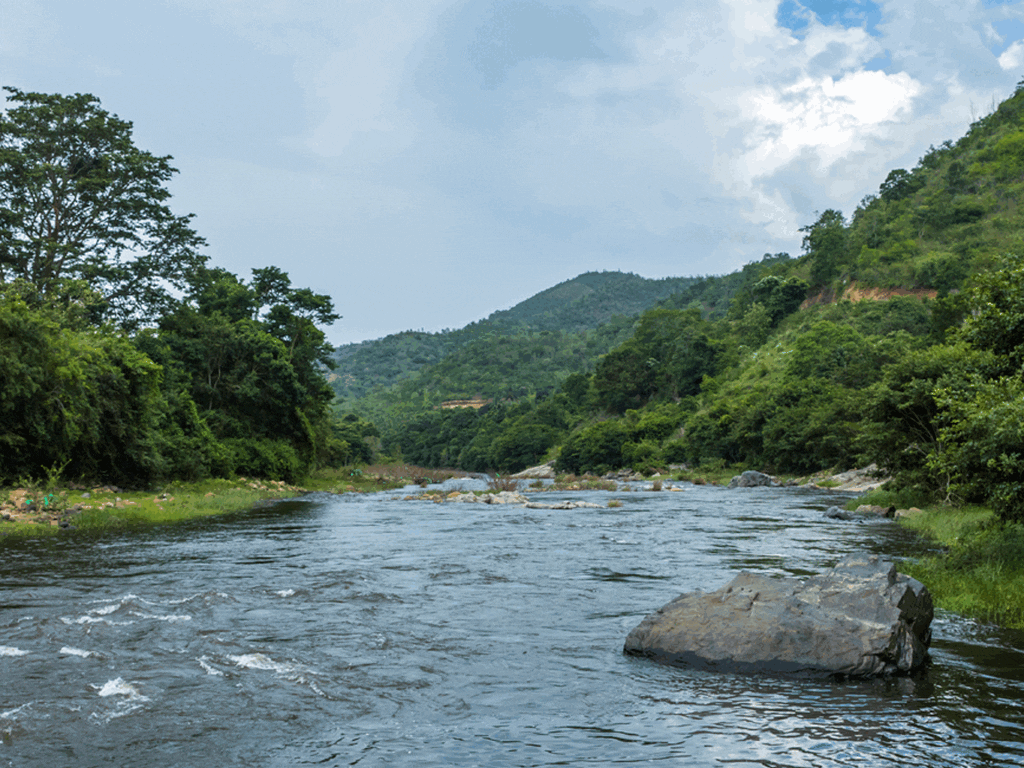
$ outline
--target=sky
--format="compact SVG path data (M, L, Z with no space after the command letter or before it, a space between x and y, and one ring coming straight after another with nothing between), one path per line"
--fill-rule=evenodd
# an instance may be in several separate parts
M0 84L43 93L92 93L112 113L132 122L138 147L174 159L171 206L176 215L191 213L212 264L248 278L251 269L275 264L290 274L294 285L330 295L343 318L326 330L331 343L345 344L405 330L459 328L586 271L619 270L652 278L729 273L767 253L801 254L801 229L830 207L849 215L896 168L912 168L931 145L958 138L1024 80L1024 1L974 0L638 0L102 0L0 0Z

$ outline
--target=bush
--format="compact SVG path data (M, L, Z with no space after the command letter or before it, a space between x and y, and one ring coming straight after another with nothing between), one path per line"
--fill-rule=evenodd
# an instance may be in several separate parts
M949 422L939 433L939 441L944 448L931 454L929 467L951 478L951 490L962 494L966 500L987 501L1003 520L1024 522L1024 381L1014 377L1006 377L993 381L975 381L971 397L948 389L937 389L936 400L947 411Z
M662 464L662 454L659 444L653 440L645 439L638 443L628 442L622 446L623 461L636 471L644 473L648 470Z
M223 442L229 452L234 473L245 476L281 480L291 483L299 481L305 474L308 468L293 447L285 441L262 439L230 439Z
M589 472L599 473L624 466L623 445L633 437L632 430L620 421L605 421L593 425L570 437L563 446L555 465L557 471L578 474Z

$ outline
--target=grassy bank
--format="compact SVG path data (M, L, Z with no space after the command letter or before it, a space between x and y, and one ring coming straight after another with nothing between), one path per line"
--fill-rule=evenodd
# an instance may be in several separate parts
M394 488L418 481L436 482L459 473L423 469L407 465L379 465L323 470L313 473L298 487L281 482L244 478L208 480L194 483L173 483L151 489L129 490L105 486L66 485L54 480L41 484L23 483L16 487L0 489L0 537L31 537L83 531L103 531L174 523L214 515L220 515L245 510L270 501L294 497L311 491L335 493L361 493Z
M943 546L944 552L900 564L900 570L918 579L928 587L938 607L987 622L1024 630L1024 525L1003 525L989 509L976 507L957 508L945 507L931 507L914 516L901 518L900 523L934 540Z

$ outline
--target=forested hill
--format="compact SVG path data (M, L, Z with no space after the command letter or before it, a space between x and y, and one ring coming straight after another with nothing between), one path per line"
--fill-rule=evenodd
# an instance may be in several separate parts
M487 318L460 329L431 333L411 330L370 341L337 347L333 356L336 367L330 378L334 390L343 401L351 401L410 377L422 368L439 363L453 352L481 339L498 336L504 338L545 331L557 334L585 332L618 318L632 317L697 282L697 278L648 279L631 273L607 271L589 272L545 290L507 310L496 311Z
M631 273L613 272L588 272L545 290L507 310L494 312L486 319L491 323L524 327L534 330L576 332L592 329L616 316L632 317L649 308L659 301L681 291L697 282L699 278L689 277L652 280Z

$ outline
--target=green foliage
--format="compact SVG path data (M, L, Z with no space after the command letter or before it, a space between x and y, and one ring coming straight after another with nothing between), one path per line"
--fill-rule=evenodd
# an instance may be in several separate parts
M359 463L366 464L373 460L374 452L374 441L381 435L375 425L358 417L354 414L348 414L344 417L331 420L329 431L322 433L322 442L318 447L317 464L321 467L336 467Z
M490 447L490 455L493 466L504 472L518 472L540 461L556 442L559 433L551 427L541 424L520 422L505 430L495 438Z
M951 479L951 490L969 501L979 501L991 504L1002 519L1024 522L1024 381L1018 376L986 381L974 378L966 393L940 387L936 392L937 403L945 410L944 425L938 434L943 448L930 455L929 468Z
M160 368L138 351L122 336L92 331L74 331L61 327L59 312L31 310L20 299L0 295L0 424L0 478L10 481L21 476L37 476L47 467L64 464L67 476L107 476L122 482L144 481L162 473L161 458L156 448L159 423L164 406L159 389Z
M824 285L836 277L842 264L846 262L848 237L842 213L837 210L829 209L822 213L814 224L804 227L800 231L805 232L802 245L811 263L811 280L816 285Z
M926 496L938 490L935 476L926 459L939 448L940 408L934 397L936 387L961 385L977 363L977 356L962 344L953 346L937 345L926 349L910 350L884 368L882 378L867 390L865 420L857 443L863 455L897 480L897 486L915 489Z
M880 187L880 195L882 199L891 202L899 201L911 196L924 184L924 178L920 175L915 175L903 169L893 169Z
M930 255L928 259L917 265L915 275L920 286L937 289L942 296L962 286L969 273L969 268L962 256L947 253Z
M967 499L990 503L1003 520L1024 521L1024 289L1024 258L1016 254L1002 258L999 269L977 277L968 299L972 311L959 330L958 337L975 351L972 373L960 381L939 385L933 394L942 412L942 425L938 435L939 446L929 455L929 468L947 477L951 491Z
M900 570L926 583L938 607L982 620L1020 629L1024 627L1024 527L1019 524L993 524L991 511L967 507L962 509L936 508L903 520L903 524L936 539L948 549L942 554L929 556L900 564Z
M556 471L574 474L599 473L624 466L623 447L633 436L632 430L620 420L609 420L590 425L572 436L564 443L555 465Z
M988 350L995 354L996 367L992 372L997 375L1021 375L1024 368L1024 255L1011 254L1002 257L998 269L977 275L971 293L970 300L973 311L965 319L960 335L962 339L976 348Z
M84 280L103 297L106 315L128 327L157 316L174 304L170 288L183 289L192 272L205 261L196 251L204 242L189 226L190 216L175 217L164 202L171 196L165 186L175 172L168 157L158 157L136 148L132 140L131 124L103 110L94 96L29 93L7 86L9 107L0 116L0 284L20 278L31 283L40 296L61 296L68 281Z
M244 439L227 439L222 442L229 453L229 461L234 473L243 476L283 480L290 483L297 482L306 472L308 468L307 462L291 444L283 440L249 437Z
M736 328L739 342L744 345L755 349L763 344L769 337L773 324L771 315L761 302L755 302L749 306L737 323Z
M710 338L710 323L702 319L698 310L684 310L655 309L645 313L638 323L633 338L606 355L598 364L594 376L594 386L598 404L614 413L624 413L627 409L640 407L654 399L673 399L698 393L703 376L715 373L721 346Z
M772 327L776 325L786 316L797 310L806 297L809 286L806 281L794 276L783 278L777 275L769 275L756 283L751 290L754 300L762 304L770 319Z

